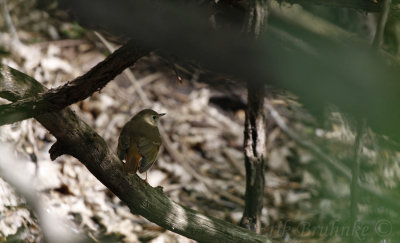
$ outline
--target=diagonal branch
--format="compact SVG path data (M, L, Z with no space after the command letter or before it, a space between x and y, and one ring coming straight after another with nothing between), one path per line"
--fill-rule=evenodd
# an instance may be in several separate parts
M138 214L155 223L169 230L201 242L270 242L267 237L258 235L252 232L222 220L202 215L171 200L163 194L162 190L150 186L136 175L124 176L121 162L109 148L103 139L91 128L77 117L70 109L68 108L55 112L45 113L35 117L38 121L56 137L57 141L50 150L52 160L63 154L72 155L83 163L93 175L117 196L128 205L132 213ZM39 92L44 92L46 89L33 79L11 68L0 66L0 96L12 100L16 100L34 95Z
M43 113L60 110L74 103L84 99L103 88L106 84L128 67L132 65L140 58L148 53L149 51L138 47L135 43L131 41L114 52L103 61L98 64L85 74L55 89L52 89L38 95L33 96L29 96L24 99L19 100L11 104L1 105L0 108L0 125L18 121L33 117Z

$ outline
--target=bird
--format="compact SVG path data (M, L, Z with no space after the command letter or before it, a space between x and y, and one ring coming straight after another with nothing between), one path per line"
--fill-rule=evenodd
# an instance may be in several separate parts
M125 160L124 169L125 173L132 173L136 174L137 172L141 173L146 172L146 182L147 180L147 170L149 170L156 161L162 141L158 127L159 119L167 113L157 113L156 111L149 109L144 109L131 118L123 127L119 137L117 149L117 154L121 162Z

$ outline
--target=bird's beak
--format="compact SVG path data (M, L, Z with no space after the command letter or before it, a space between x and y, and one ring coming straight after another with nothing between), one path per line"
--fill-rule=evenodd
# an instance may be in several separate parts
M157 115L159 115L159 117L161 117L167 114L165 113L161 113Z

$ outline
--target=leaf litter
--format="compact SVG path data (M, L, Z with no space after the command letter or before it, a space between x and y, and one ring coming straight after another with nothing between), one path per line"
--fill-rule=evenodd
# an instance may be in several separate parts
M199 174L197 178L162 148L157 162L147 175L151 186L162 186L168 197L184 205L204 213L238 224L242 216L245 187L245 174L242 150L246 91L239 85L233 88L238 94L239 105L233 108L220 101L231 96L230 92L211 85L197 71L187 76L180 67L178 80L174 70L154 53L138 61L133 69L136 81L140 85L156 111L168 113L161 122L171 142L170 146L184 156L183 160ZM14 145L15 155L25 160L29 175L33 178L35 189L40 195L48 212L70 221L70 228L97 241L149 242L194 242L189 239L164 229L137 215L133 215L128 208L93 176L79 161L69 156L62 156L55 161L50 160L48 150L55 140L37 121L30 119L20 122L0 127L0 142ZM339 209L337 200L321 196L321 191L328 187L339 199L349 195L348 185L334 175L326 166L316 163L313 155L297 145L271 121L267 136L267 168L265 174L266 183L262 219L262 232L278 239L306 238L309 242L324 236L309 231L295 232L296 227L303 222L311 222L317 218L336 219L346 213ZM7 32L0 32L0 48L10 51L11 55L1 58L2 64L11 66L32 76L48 88L54 88L86 72L105 57L100 41L89 36L81 36L76 39L62 39L57 31L63 23L56 22L43 12L17 3L12 3L11 9L18 9L19 14L26 12L31 13L20 22L14 17L18 35L23 37L20 45L15 45ZM99 92L84 100L70 106L78 116L95 129L115 152L119 132L123 125L135 114L146 107L129 79L121 74ZM306 131L303 137L308 137L318 144L323 144L329 140L328 150L340 151L339 156L348 157L351 151L342 148L351 147L355 137L346 119L341 113L333 111L327 128L309 129L306 124L315 123L292 96L273 95L271 101L285 118L288 125L299 131ZM0 236L7 240L17 236L29 242L40 242L42 238L39 222L29 208L7 183L0 179ZM366 174L364 179L394 187L397 183L400 173L399 166L394 163L379 169L385 172L385 179ZM399 154L388 150L379 150L378 154L371 148L365 152L367 158L399 160ZM211 181L216 190L210 190L205 181ZM221 191L240 200L228 199ZM336 236L330 238L331 242L339 242ZM35 29L29 25L35 21Z

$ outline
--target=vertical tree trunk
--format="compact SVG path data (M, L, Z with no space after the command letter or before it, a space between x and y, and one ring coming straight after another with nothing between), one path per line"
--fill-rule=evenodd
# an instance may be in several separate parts
M265 163L264 159L266 136L265 132L266 124L263 113L264 95L264 85L253 82L248 82L248 100L245 123L244 138L244 151L246 174L246 179L245 208L243 216L241 220L241 226L259 233L261 228L260 221L261 212L263 205L263 198L265 181L264 180L264 173Z
M268 15L267 4L267 0L248 0L247 3L248 4L247 8L245 21L244 26L244 31L257 39L260 35L262 31Z

